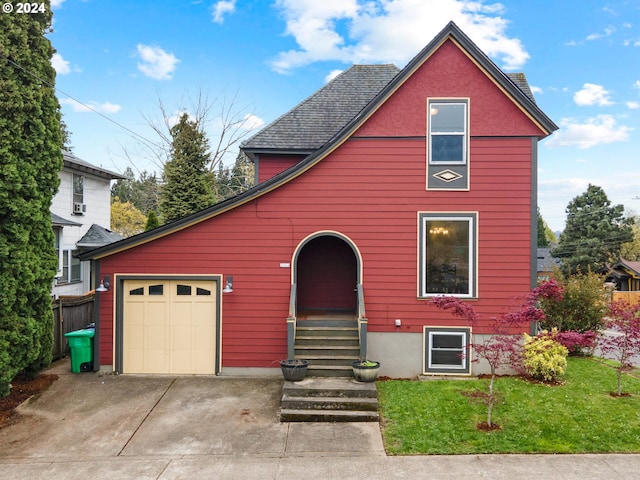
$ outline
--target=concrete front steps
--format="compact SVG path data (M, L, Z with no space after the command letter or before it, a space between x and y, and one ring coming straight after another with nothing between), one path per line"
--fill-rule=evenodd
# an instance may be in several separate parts
M353 377L352 362L359 359L360 351L358 332L358 326L353 314L330 314L310 315L304 316L297 321L295 344L295 358L306 359L309 363L307 375L318 377Z
M299 382L284 382L280 416L281 422L379 422L377 392L375 383L365 383L359 382L352 378L334 378L309 377Z

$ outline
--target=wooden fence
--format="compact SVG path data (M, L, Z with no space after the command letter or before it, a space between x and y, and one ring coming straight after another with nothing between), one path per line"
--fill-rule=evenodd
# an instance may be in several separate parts
M52 306L54 315L54 334L53 361L68 355L69 351L67 341L63 334L73 331L85 328L93 321L94 292L90 292L86 294L78 296L60 296L54 301Z
M614 291L612 295L612 301L620 300L620 299L624 300L628 303L634 305L632 304L640 303L640 291Z

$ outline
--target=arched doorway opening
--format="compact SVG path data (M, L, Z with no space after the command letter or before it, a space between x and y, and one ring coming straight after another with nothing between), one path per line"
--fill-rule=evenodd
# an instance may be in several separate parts
M312 236L305 240L298 249L294 261L294 281L297 285L297 313L305 313L355 312L357 308L357 300L356 287L360 280L360 258L356 248L349 240L335 233L323 232Z

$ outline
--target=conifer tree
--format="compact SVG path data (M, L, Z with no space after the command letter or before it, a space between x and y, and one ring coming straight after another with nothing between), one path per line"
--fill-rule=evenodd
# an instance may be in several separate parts
M55 72L50 62L54 50L45 35L50 29L52 17L49 1L45 1L41 12L28 14L6 13L0 15L0 125L0 396L8 395L12 378L22 370L31 376L50 363L53 343L53 315L50 295L57 264L50 213L52 199L57 190L59 181L58 174L62 167L62 132L59 103L55 95Z
M145 227L145 231L151 230L160 226L160 224L157 216L153 210L151 210L148 215L147 218Z
M171 159L164 165L164 182L160 194L160 209L164 222L169 222L201 210L215 203L215 197L213 189L214 177L206 168L210 160L208 140L196 121L190 120L187 114L183 114L178 122L171 130L172 141L171 152Z
M604 270L608 262L613 262L619 259L622 244L631 241L633 237L632 225L633 219L624 217L624 205L613 206L602 188L594 185L589 185L586 192L574 198L566 207L567 219L565 229L560 236L558 247L551 251L553 256L562 259L562 270L565 275L571 275L577 273L600 272Z

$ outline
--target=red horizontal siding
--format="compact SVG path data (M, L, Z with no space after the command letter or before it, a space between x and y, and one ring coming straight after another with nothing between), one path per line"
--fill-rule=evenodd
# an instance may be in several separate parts
M261 183L269 179L293 166L303 159L305 156L295 156L287 155L289 156L277 155L260 155L258 163L258 182Z
M276 366L276 360L287 356L286 325L292 271L280 264L293 264L294 251L304 238L321 230L337 231L351 239L362 255L363 280L369 328L372 332L422 332L423 325L458 325L459 321L446 312L438 311L423 299L417 299L418 211L478 212L478 299L470 302L483 319L475 333L491 331L492 318L510 308L529 291L531 218L531 140L527 138L471 138L470 190L461 192L426 191L426 139L359 139L348 140L328 157L294 180L257 199L214 218L168 236L100 260L101 275L110 275L130 273L234 275L234 293L222 296L222 366L257 367ZM111 363L113 347L113 290L101 295L101 363ZM402 318L402 328L394 327L395 318Z

